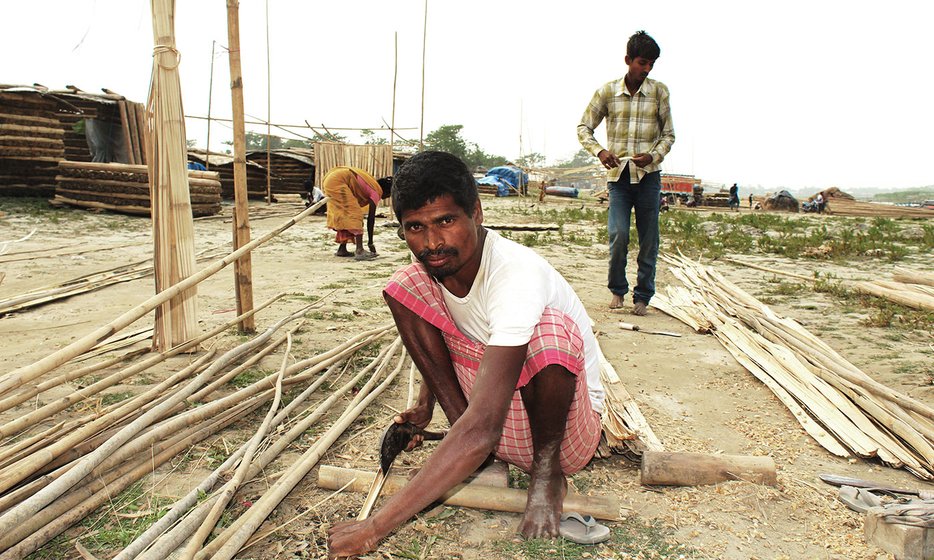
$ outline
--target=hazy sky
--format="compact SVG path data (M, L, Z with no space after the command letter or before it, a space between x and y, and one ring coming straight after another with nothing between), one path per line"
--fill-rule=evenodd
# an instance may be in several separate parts
M424 120L426 133L444 124L463 124L463 136L488 152L512 158L532 151L545 154L549 163L568 158L580 148L574 131L587 101L598 86L625 74L625 40L636 30L645 29L661 44L661 55L651 76L669 85L677 141L663 166L666 171L694 174L710 182L780 187L904 188L934 184L934 32L934 3L925 1L657 1L653 2L429 0ZM392 116L394 32L398 32L398 78L395 121L403 136L417 139L421 104L423 0L268 0L273 123L378 128ZM90 92L105 87L144 103L148 92L153 42L148 0L7 0L0 29L0 83L41 83L55 89L71 83ZM176 31L186 115L207 115L212 41L227 45L225 0L183 0L177 6ZM240 15L246 113L261 119L267 116L266 1L241 0ZM230 117L228 54L219 47L214 61L212 115ZM188 136L205 145L205 121L188 120ZM230 137L229 126L212 125L211 149Z

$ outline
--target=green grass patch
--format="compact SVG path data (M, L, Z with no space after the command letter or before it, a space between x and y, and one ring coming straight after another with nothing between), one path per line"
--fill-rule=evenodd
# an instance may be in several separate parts
M132 392L120 392L118 393L114 393L106 394L101 397L101 405L106 406L113 404L118 403L133 397L135 394Z
M262 379L276 372L260 369L250 369L239 374L229 381L230 385L237 388L243 388L249 386Z

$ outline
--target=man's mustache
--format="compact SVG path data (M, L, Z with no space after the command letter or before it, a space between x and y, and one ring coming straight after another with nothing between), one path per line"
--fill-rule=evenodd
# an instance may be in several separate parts
M433 257L456 256L459 254L458 250L454 248L444 248L437 250L432 250L426 249L418 253L417 257L421 262Z

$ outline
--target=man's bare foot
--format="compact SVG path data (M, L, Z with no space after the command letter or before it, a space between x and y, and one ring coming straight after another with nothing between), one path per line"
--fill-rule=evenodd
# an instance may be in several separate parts
M550 476L543 480L533 475L528 491L528 499L525 511L519 525L519 533L526 538L554 538L559 536L560 520L564 498L567 492L567 482L565 477L560 471L555 475Z
M613 294L609 307L611 309L618 309L623 307L623 300L624 300L623 296L618 296L620 295Z
M645 316L647 313L647 304L642 301L635 301L633 308L632 313L637 316Z

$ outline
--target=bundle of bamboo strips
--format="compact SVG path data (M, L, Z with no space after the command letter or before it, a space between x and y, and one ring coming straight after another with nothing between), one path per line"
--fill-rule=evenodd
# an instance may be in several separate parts
M923 479L934 479L934 409L875 381L794 320L780 317L769 308L712 269L684 258L665 256L665 260L673 265L672 272L687 288L669 289L667 295L653 299L653 305L696 328L711 332L744 367L764 383L785 404L807 432L829 451L839 456L855 455L865 458L876 457L889 466L904 468Z
M385 335L393 326L388 325L362 333L333 349L286 367L287 349L280 371L225 396L216 391L233 376L224 370L251 354L260 355L290 337L289 333L273 341L273 332L308 311L306 307L277 322L261 335L229 351L215 361L208 353L180 372L131 399L46 430L32 421L34 436L0 445L0 512L0 559L25 557L162 464L202 440L268 402L282 396L282 386L306 383L316 376L320 377L265 424L267 433L284 421L296 421L295 414L302 402L327 379L327 375L359 349ZM266 465L311 424L299 419L300 428L289 430L289 438L273 453L250 464ZM343 390L325 400L332 405L340 393L349 392L359 380L357 376ZM240 479L257 474L255 470L243 470ZM244 371L240 366L231 371ZM188 404L201 404L193 409Z
M155 292L160 292L192 275L195 269L193 230L187 167L187 148L178 69L181 54L176 50L174 26L175 0L151 0L154 47L152 76L148 104L149 153L148 157L154 248ZM197 288L193 285L157 307L153 343L154 350L163 350L193 337L198 332L197 315Z
M598 346L602 382L606 393L602 418L602 425L607 444L612 451L622 453L629 452L640 456L644 450L662 451L664 447L639 409L637 404L622 383L615 369Z
M315 167L315 185L323 185L323 179L332 168L340 166L348 166L362 169L376 178L391 176L393 172L393 166L392 153L389 145L353 145L328 142L315 142L314 147Z

